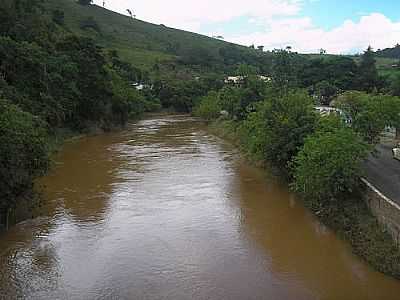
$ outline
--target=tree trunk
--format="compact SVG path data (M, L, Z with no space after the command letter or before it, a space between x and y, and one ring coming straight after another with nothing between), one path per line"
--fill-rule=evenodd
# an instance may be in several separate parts
M400 140L400 127L397 127L396 130L396 140Z

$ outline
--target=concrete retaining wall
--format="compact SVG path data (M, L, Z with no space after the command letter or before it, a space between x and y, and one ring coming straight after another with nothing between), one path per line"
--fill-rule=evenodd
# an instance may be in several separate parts
M384 226L392 236L398 246L400 247L400 205L399 205L387 197L370 183L366 179L362 179L362 181L366 187L366 193L365 198L366 202L372 213L378 220L380 224Z

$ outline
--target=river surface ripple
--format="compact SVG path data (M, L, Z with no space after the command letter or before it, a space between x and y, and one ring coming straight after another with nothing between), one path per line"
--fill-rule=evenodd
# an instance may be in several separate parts
M0 299L241 299L285 299L400 300L400 283L375 271L351 253L349 247L315 219L287 189L263 171L250 166L240 158L233 146L209 134L200 121L186 116L170 116L154 116L130 125L127 130L67 142L56 158L56 163L51 173L40 181L44 188L44 203L42 217L20 223L9 231L0 235Z

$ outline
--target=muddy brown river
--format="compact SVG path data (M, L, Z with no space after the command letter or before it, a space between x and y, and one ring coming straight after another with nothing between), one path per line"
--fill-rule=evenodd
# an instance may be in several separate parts
M348 246L317 221L287 189L262 170L252 167L240 158L234 147L210 134L200 122L186 116L155 116L130 125L126 130L67 142L56 158L56 163L51 173L40 181L44 188L44 203L41 217L21 223L0 235L0 299L264 299L291 300L312 299L333 300L400 299L400 283L373 270L353 254Z

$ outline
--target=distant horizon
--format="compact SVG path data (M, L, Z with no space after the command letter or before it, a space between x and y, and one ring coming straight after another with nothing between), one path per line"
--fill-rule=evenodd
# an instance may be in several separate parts
M137 3L131 0L105 0L105 8L109 10L127 15L127 9L131 9L138 19L155 24L164 24L169 27L193 32L211 37L216 36L223 36L225 41L245 46L253 45L257 46L262 45L266 51L291 46L294 51L306 54L317 54L321 48L325 50L330 54L352 55L362 53L370 45L375 50L393 47L400 42L400 17L395 12L400 10L400 2L389 0L380 1L364 0L347 1L343 0L334 1L322 0L249 0L245 3L240 3L222 0L218 2L207 0L201 2L177 0L163 1L153 0ZM95 5L102 6L104 0L93 0Z

